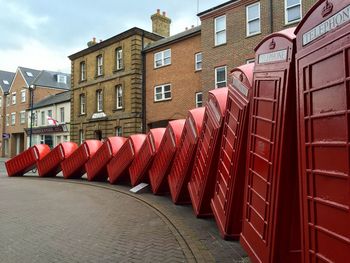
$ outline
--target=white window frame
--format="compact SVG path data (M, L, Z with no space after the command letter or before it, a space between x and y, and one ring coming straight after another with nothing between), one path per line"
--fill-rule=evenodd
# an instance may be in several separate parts
M261 33L261 7L260 2L256 2L256 3L246 6L246 36L253 36ZM257 5L258 6L259 12L259 16L254 18L250 20L249 20L248 16L249 18L248 12L249 14L249 8ZM249 23L255 21L255 20L259 20L259 31L252 33L250 33L249 28Z
M227 66L222 66L215 68L215 88L220 88L222 87L218 87L218 84L222 83L226 83L225 86L221 86L223 87L227 86ZM218 82L217 75L219 74L217 74L219 69L221 69L224 68L225 70L225 80L223 81Z
M97 74L97 76L102 76L103 74L103 55L101 54L102 55L98 55L96 58L97 63L96 61L97 70L96 72Z
M154 54L154 68L159 68L164 66L171 65L171 49L168 49L161 51ZM169 52L169 56L165 56L165 55L168 51ZM160 59L157 59L158 54L160 57ZM160 64L158 66L157 63L159 60ZM167 60L168 59L170 60Z
M67 84L67 76L66 75L58 74L57 77L57 82L60 83Z
M59 108L60 112L60 122L63 123L65 122L65 108L63 107L61 107Z
M13 112L11 114L11 125L15 125L16 123L16 114L17 113Z
M9 114L6 114L6 126L9 126Z
M202 59L203 61L202 56L202 52L199 52L195 54L195 70L197 71L202 70ZM200 59L198 59L198 57L200 54Z
M2 106L2 96L0 96L0 109Z
M302 18L302 0L299 0L299 4L295 4L290 6L287 6L287 0L284 0L284 7L285 21L285 25L293 24L300 21ZM297 7L295 6L299 6L299 8L300 18L296 20L288 21L288 9L290 9L294 7Z
M116 109L122 109L123 107L123 89L122 85L117 85L116 88Z
M16 92L12 92L11 97L11 104L14 105L16 104Z
M22 104L24 102L26 102L26 91L27 90L23 89L21 91L21 100Z
M25 113L27 112L23 111L20 111L20 124L25 124L26 118L26 114Z
M115 135L118 136L123 136L123 130L121 126L117 126L115 129Z
M172 98L171 84L168 83L168 84L159 85L154 87L154 102L164 101L171 100ZM170 91L165 92L165 87L166 87L168 86L170 87ZM170 97L169 98L165 98L165 93L170 93ZM157 99L157 95L159 94L163 96L162 97L161 99ZM156 92L157 88L161 88L161 92L159 93Z
M11 102L11 96L9 93L6 97L6 106L10 106Z
M198 107L202 107L203 105L203 93L201 92L196 92L195 95L195 106ZM202 95L202 100L199 100L198 95Z
M216 17L214 20L214 32L215 42L215 46L222 45L226 43L227 41L227 36L226 29L227 31L226 24L226 15L221 15L223 16ZM224 19L225 23L225 25L224 29L220 30L217 29L217 21L220 19ZM220 43L218 43L218 39L217 37L219 33L221 33L224 32L225 34L225 38L224 42Z
M79 98L80 102L79 100L80 108L80 113L81 115L86 114L86 96L83 92L82 94L80 94Z
M81 61L80 64L80 81L85 81L86 79L86 63L85 61Z
M118 70L123 69L124 65L123 64L123 49L120 47L116 49L116 69Z
M251 58L253 59L248 59L246 60L246 64L255 63L255 58Z
M45 111L41 111L41 125L44 126L46 122L45 121L46 115Z
M102 112L103 110L103 91L101 90L97 90L96 93L96 108L97 112Z

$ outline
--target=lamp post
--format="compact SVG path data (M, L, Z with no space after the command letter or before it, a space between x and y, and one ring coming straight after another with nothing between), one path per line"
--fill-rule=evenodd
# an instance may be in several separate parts
M33 121L33 111L34 97L34 93L35 85L33 84L32 83L29 87L30 95L31 99L30 100L30 140L29 142L31 148L32 145L32 137Z

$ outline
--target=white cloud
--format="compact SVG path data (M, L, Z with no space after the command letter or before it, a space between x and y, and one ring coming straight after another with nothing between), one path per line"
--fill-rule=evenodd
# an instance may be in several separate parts
M61 71L65 72L70 73L70 60L67 58L68 50L59 50L55 51L52 47L48 47L44 45L38 41L34 39L25 39L25 41L22 41L23 45L18 49L14 50L0 50L0 57L2 58L0 61L0 69L14 72L18 66L22 66L40 70L44 69L48 70L57 71Z

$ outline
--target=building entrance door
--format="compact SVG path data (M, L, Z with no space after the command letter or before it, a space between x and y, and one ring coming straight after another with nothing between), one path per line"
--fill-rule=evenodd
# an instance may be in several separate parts
M95 133L95 139L100 140L102 140L102 131L100 130L96 130Z

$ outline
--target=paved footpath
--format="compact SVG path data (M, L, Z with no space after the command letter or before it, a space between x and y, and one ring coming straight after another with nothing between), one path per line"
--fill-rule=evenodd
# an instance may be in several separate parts
M114 186L107 183L91 183L84 180L65 180L61 177L49 179L38 178L35 174L12 178L6 177L3 160L0 160L0 262L155 262L250 262L246 254L238 242L222 240L218 232L214 219L198 219L194 216L191 206L177 206L172 203L169 196L156 196L148 191L138 194L133 194L129 191L130 187L123 185Z

